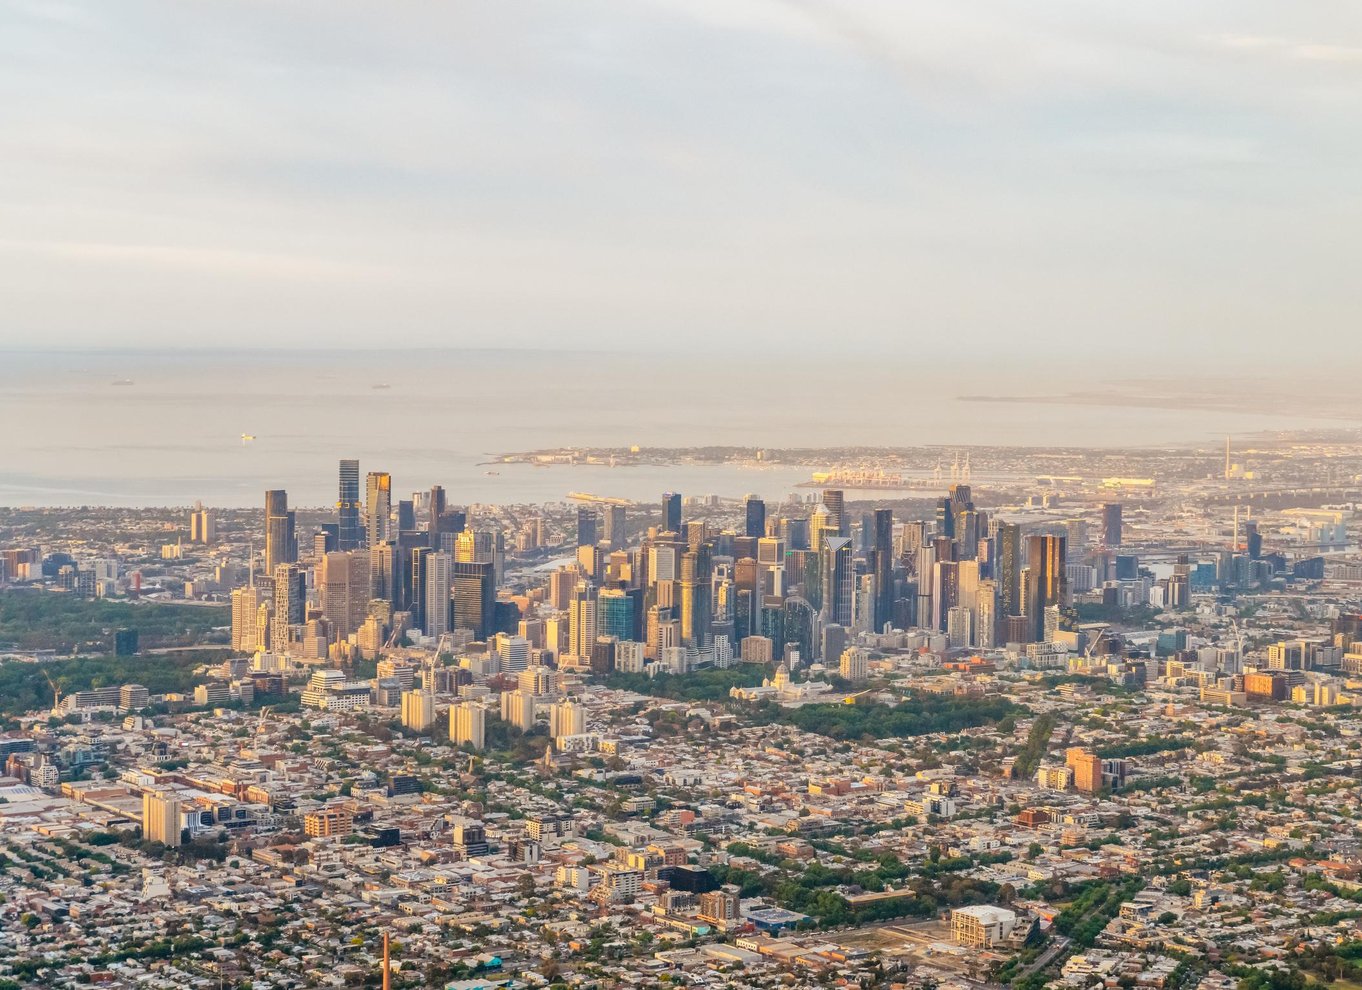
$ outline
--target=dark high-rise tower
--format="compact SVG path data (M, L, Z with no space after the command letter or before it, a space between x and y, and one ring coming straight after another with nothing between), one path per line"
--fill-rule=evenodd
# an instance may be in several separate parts
M606 507L604 518L604 537L612 550L622 549L627 544L627 510L625 505L610 505Z
M469 629L479 641L486 641L495 631L496 592L494 563L490 562L475 562L455 561L452 565L452 629Z
M577 525L576 546L594 546L598 540L598 516L594 507L578 507L577 514Z
M1021 581L1021 530L1019 525L1011 523L999 523L997 531L997 565L996 576L998 591L998 605L997 612L1001 619L1022 614Z
M851 540L847 537L835 536L825 540L823 547L821 565L822 595L822 611L825 622L849 628L853 625L853 613L855 575Z
M274 574L277 567L282 564L297 562L297 553L295 531L295 514L288 509L287 493L283 490L270 490L265 493L265 572L270 575Z
M747 495L744 500L745 514L745 536L759 538L766 536L766 506L764 501L755 495Z
M894 528L893 513L890 508L875 509L873 521L873 547L875 554L875 567L876 587L875 628L878 633L886 624L892 621L894 594L893 565L894 559L893 532Z
M340 551L348 551L360 547L362 542L359 460L353 459L344 459L339 462L339 479L337 509L338 533L337 546Z
M682 496L678 493L667 492L662 495L662 525L663 531L680 533L682 516Z
M436 485L431 488L427 499L429 544L433 547L439 547L440 520L446 509L446 492L442 486Z
M1102 540L1104 547L1115 548L1122 546L1123 507L1121 503L1107 503L1102 506L1103 535Z
M1043 641L1045 637L1045 610L1051 607L1064 604L1067 596L1066 553L1066 540L1062 536L1038 535L1027 538L1028 558L1025 600L1027 624L1034 641Z

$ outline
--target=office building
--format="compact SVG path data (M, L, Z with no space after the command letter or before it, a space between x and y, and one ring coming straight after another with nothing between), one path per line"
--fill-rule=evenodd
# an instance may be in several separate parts
M850 628L854 620L853 603L856 576L853 564L851 539L843 536L833 536L825 539L820 564L822 583L822 614L824 622Z
M821 505L827 509L831 531L833 535L845 537L849 537L849 521L846 516L845 503L845 493L840 490L828 489L823 491Z
M953 909L951 913L952 936L957 943L977 949L988 949L1006 940L1016 927L1017 917L1014 912L1003 908L981 905L973 905Z
M1028 556L1025 586L1025 614L1033 641L1040 642L1046 639L1045 618L1047 609L1061 607L1067 604L1066 542L1064 537L1049 535L1035 535L1027 538Z
M362 545L364 536L361 524L360 473L359 461L354 459L342 459L339 463L338 492L336 508L337 512L337 549L341 551L353 551Z
M580 506L577 510L576 533L576 547L594 547L598 541L598 516L594 507Z
M450 554L442 552L431 552L422 555L425 563L424 586L424 632L428 636L437 638L450 630L451 595L454 563Z
M877 597L876 602L874 627L877 632L883 630L885 626L892 623L895 596L894 581L894 522L892 509L883 508L874 510L873 529L874 571Z
M637 639L636 628L635 597L627 591L619 588L608 588L600 591L597 600L597 636L611 636L621 641Z
M281 564L296 563L297 551L295 531L295 514L288 509L287 491L282 490L270 490L265 493L265 534L264 567L265 573L272 575Z
M627 545L627 507L622 505L608 505L605 510L605 526L604 537L611 550L619 550Z
M295 563L280 564L274 571L274 608L271 620L271 648L273 652L282 654L290 652L292 628L304 623L306 615L306 576Z
M1102 505L1102 542L1104 547L1115 548L1122 546L1123 508L1122 503L1107 503Z
M358 630L367 617L367 610L370 599L369 561L366 550L328 553L322 557L318 570L317 581L321 607L337 640L345 639Z
M569 637L568 648L570 656L583 663L589 660L592 646L598 636L598 592L595 586L587 582L579 582L574 590L569 606Z
M370 472L366 477L366 497L364 523L367 545L371 545L391 538L391 475L386 472Z
M354 830L353 811L347 806L334 806L306 813L304 817L304 835L309 838L343 837L352 834Z
M678 493L669 492L662 495L662 518L661 531L680 534L682 525L682 496Z
M997 611L1001 619L1022 615L1023 606L1021 588L1021 529L1019 525L1010 523L999 523L997 530L997 565L995 577L998 593Z
M744 498L745 532L746 536L759 539L766 536L766 506L764 501L756 495L750 494Z
M495 568L493 562L472 562L455 560L451 567L451 596L452 600L451 629L467 629L479 641L487 641L495 632L496 597Z

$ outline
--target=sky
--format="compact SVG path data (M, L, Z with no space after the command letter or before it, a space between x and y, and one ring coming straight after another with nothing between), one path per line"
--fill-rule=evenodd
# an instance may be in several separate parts
M1362 7L1351 0L1122 0L560 0L382 2L7 0L0 20L0 349L119 347L496 347L751 354L886 355L903 362L1075 358L1148 364L1230 358L1268 368L1281 361L1359 362L1362 236Z

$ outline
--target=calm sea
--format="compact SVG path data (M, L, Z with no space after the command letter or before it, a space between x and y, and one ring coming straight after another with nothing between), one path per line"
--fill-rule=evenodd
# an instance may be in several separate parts
M319 506L334 502L337 459L358 456L362 470L389 470L399 493L445 484L452 502L546 502L578 490L651 501L664 489L696 494L782 496L808 477L808 468L744 468L735 466L573 467L485 466L490 454L567 445L838 447L857 445L998 445L1121 446L1210 441L1227 433L1346 424L1264 413L963 401L961 395L1014 394L1016 376L1003 367L987 374L891 363L822 361L813 356L781 364L709 354L652 357L587 353L475 351L366 353L235 352L121 353L0 353L0 505L258 505L266 488L286 488L294 505Z

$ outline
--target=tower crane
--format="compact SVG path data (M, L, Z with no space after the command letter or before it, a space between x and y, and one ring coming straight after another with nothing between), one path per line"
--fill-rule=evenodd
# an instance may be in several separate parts
M59 706L61 695L61 691L48 672L44 669L43 674L52 690L54 698L52 708L52 714L59 714Z
M1093 653L1105 633L1109 627L1103 624L1093 637L1086 650L1084 656L1084 668L1090 666Z

